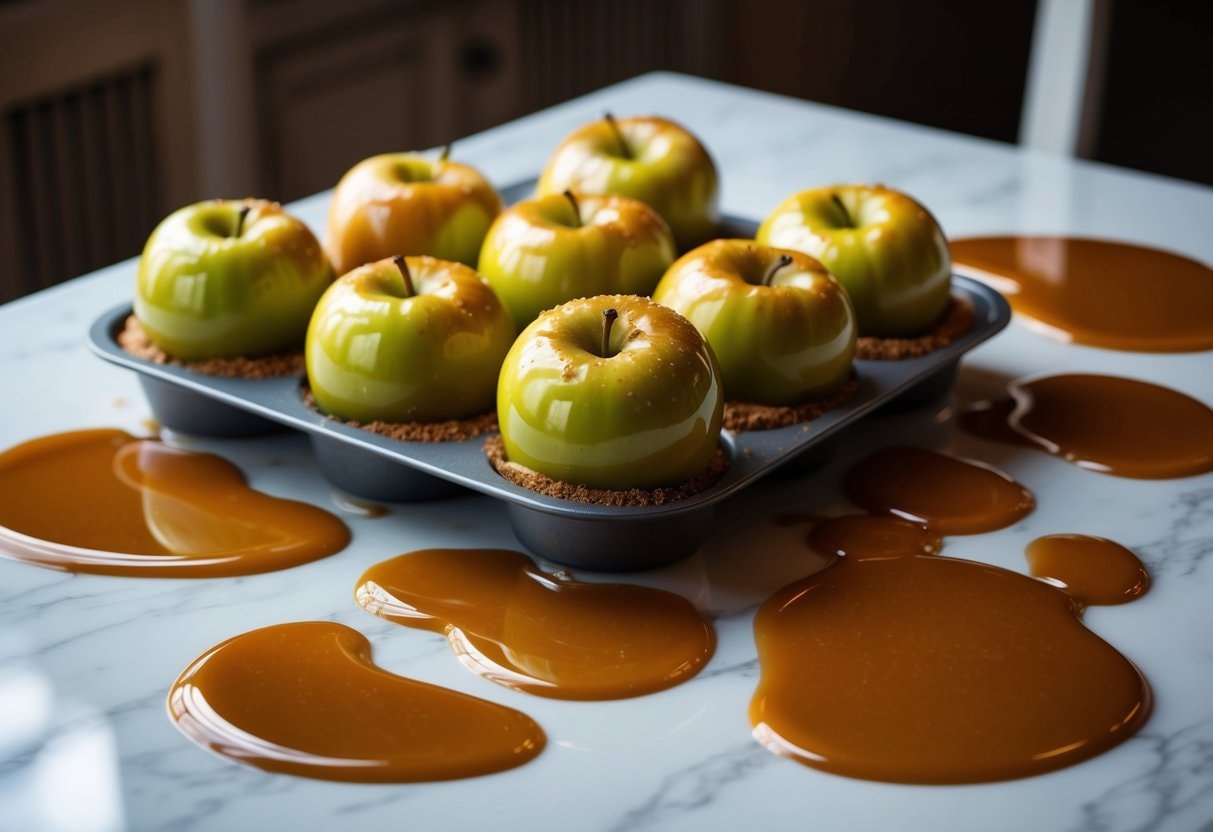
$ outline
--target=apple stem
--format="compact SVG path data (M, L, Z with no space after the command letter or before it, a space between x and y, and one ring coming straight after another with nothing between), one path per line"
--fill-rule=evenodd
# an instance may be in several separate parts
M452 143L447 143L442 149L439 158L439 162L447 162L450 156L452 148Z
M603 329L600 355L605 358L611 356L610 347L610 337L611 331L615 322L618 317L618 311L614 308L609 308L603 312Z
M837 193L832 193L831 198L842 214L844 219L844 225L847 227L855 227L854 221L842 200Z
M575 227L581 227L580 210L578 202L575 196L571 190L564 190L563 195L568 201L572 207L574 219Z
M767 270L762 281L764 286L769 286L776 273L788 265L792 263L793 258L787 254L782 254Z
M619 126L612 113L606 112L603 116L614 133L620 147L621 155L627 159L633 159L633 154L625 139Z
M233 236L237 238L241 237L247 216L252 207L246 204L241 207L238 213L235 230Z
M399 270L402 276L404 284L406 298L413 297L416 293L408 267L404 256L396 255L392 260Z

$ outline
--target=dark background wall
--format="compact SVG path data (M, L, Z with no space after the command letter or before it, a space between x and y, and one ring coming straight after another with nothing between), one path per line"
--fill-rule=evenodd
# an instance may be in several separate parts
M866 0L862 3L843 2L791 3L780 0L752 0L736 6L728 75L739 83L789 95L1010 142L1017 139L1035 11L1035 2L984 3L967 0L931 0L919 3L896 0Z
M1206 0L1110 0L1105 71L1096 112L1091 158L1114 164L1213 185L1213 3Z
M330 187L351 164L375 151L435 146L646 71L669 69L1013 143L1019 136L1037 5L1033 0L992 3L951 0L342 0L0 0L0 302L135 254L157 220L175 207L207 196L256 194L287 201ZM1213 6L1208 0L1094 0L1100 67L1082 144L1094 159L1213 185L1213 85L1209 72Z

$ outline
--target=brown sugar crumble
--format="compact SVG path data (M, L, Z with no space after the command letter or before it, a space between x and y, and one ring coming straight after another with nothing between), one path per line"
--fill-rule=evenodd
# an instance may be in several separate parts
M176 366L201 374L210 376L255 379L267 379L301 374L305 372L305 357L302 350L260 357L218 357L192 361L183 361L173 357L155 345L147 335L134 315L129 315L122 330L117 337L118 344L130 355L156 364Z
M777 406L743 402L725 402L723 428L735 433L752 430L767 430L810 421L818 418L824 413L837 407L851 398L859 388L859 381L852 376L841 389L827 398L808 402L797 406Z
M343 420L324 413L326 418L385 437L401 441L424 442L439 442L467 440L497 429L497 422L495 410L464 419L457 419L429 422L393 422L378 420L366 423L353 420ZM318 413L322 413L317 405L313 394L306 384L302 388L302 395L305 405Z
M868 336L857 338L855 358L865 360L899 360L923 356L949 345L972 329L975 319L975 311L971 300L952 294L948 305L939 321L932 329L920 336L909 338L883 338Z
M600 489L553 479L517 463L507 461L501 435L493 435L486 440L484 450L492 467L504 478L517 485L547 496L588 504L622 507L663 505L687 498L704 490L717 482L728 468L728 458L722 448L717 448L707 468L696 476L676 486L651 489Z

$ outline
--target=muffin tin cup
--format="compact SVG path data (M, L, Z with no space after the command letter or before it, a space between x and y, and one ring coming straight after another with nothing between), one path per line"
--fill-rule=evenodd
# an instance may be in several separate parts
M525 547L547 559L582 569L609 572L641 571L674 563L694 553L701 543L708 523L714 512L714 504L702 505L690 511L651 517L633 517L621 523L617 517L599 512L571 513L550 513L510 501L506 509L515 534Z
M226 438L256 437L286 430L285 426L279 422L255 415L245 410L221 403L205 395L184 389L180 385L148 375L139 375L139 382L157 422L163 427L172 431L207 437Z
M722 434L721 444L731 463L719 481L701 492L665 505L616 507L582 503L539 494L505 480L491 467L483 450L484 437L437 443L400 441L330 419L305 404L300 376L259 380L205 376L177 366L156 364L125 353L116 339L132 309L127 304L101 315L90 330L90 346L101 358L139 373L155 417L168 429L214 437L255 435L276 428L298 429L309 434L320 471L337 489L371 501L410 502L444 498L468 489L505 501L517 538L537 556L574 567L602 571L643 570L671 563L695 551L706 535L714 506L761 478L778 471L783 475L798 475L829 461L838 431L881 408L899 409L937 399L949 391L961 356L1005 327L1011 315L1007 303L997 292L969 278L953 276L953 292L972 301L976 313L973 329L949 346L925 356L897 361L856 361L855 372L860 386L850 399L813 421L771 430Z
M359 445L312 432L310 439L317 466L326 480L338 489L356 497L376 502L393 502L397 503L420 502L447 498L467 492L464 487L454 482L402 465L397 460L363 449Z
M949 395L959 372L960 359L958 358L940 368L908 390L881 407L880 413L901 413L925 407L943 400Z

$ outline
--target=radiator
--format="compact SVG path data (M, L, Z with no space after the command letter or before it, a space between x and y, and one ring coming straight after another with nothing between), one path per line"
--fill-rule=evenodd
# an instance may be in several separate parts
M0 221L7 225L13 248L7 261L13 265L0 273L0 302L137 254L162 212L157 195L157 149L153 122L154 66L149 63L134 66L76 87L8 108L3 115L5 159L0 160L0 185L9 191L2 203L10 207Z

